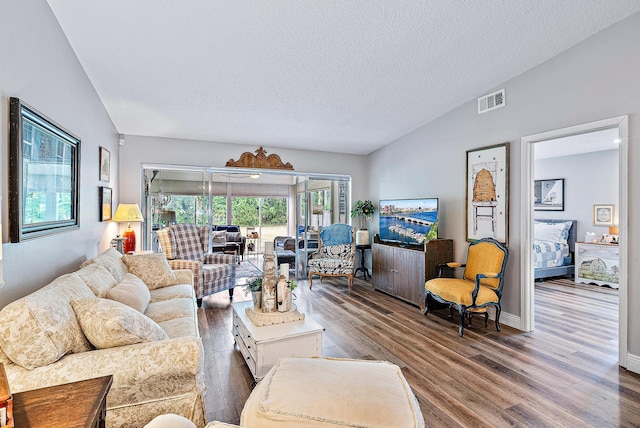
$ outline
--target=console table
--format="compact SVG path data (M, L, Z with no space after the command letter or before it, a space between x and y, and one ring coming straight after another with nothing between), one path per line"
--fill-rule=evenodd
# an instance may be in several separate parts
M105 428L106 410L106 397L112 383L112 375L92 379L28 391L13 394L13 410L15 427L94 428Z
M233 315L233 321L232 332L234 339L248 366L255 380L259 382L281 357L305 357L320 356L322 349L322 337L323 327L308 317L303 320L259 327L255 326L247 316L245 309L254 306L252 301L232 303Z

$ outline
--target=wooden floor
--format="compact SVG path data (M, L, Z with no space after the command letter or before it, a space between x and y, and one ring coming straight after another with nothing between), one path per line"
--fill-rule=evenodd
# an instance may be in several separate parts
M491 321L487 329L478 318L461 339L458 335L457 321L450 319L448 310L435 311L425 317L418 308L372 289L370 283L357 279L352 292L348 293L344 279L337 278L314 282L313 290L309 290L307 281L301 281L295 292L299 309L324 327L323 356L387 360L400 366L420 404L428 427L495 427L506 426L593 427L640 426L640 377L617 366L618 292L610 288L575 284L567 279L537 283L535 292L536 330L525 334L506 326L498 333ZM206 403L208 419L238 424L243 405L251 390L252 377L231 337L231 311L226 292L205 299L205 309L200 311L200 324L205 350L206 382L209 388ZM235 290L234 301L249 300L239 288Z

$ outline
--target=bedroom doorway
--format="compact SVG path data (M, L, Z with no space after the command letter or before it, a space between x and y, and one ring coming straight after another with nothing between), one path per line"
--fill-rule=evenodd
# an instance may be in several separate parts
M521 278L522 290L521 325L523 331L534 331L534 276L533 253L534 229L533 224L537 214L534 210L534 192L536 144L542 149L550 141L583 136L587 136L591 133L607 130L613 130L617 136L618 150L618 171L609 171L618 175L618 189L616 214L620 237L619 252L619 294L618 313L619 317L618 328L618 364L623 367L627 366L627 327L628 320L626 303L627 299L627 258L628 186L627 176L628 130L628 118L623 116L528 136L522 138L522 179L521 188L524 204L521 219ZM588 219L579 221L577 240L584 241L586 231L592 232L593 227L591 221L591 209L589 209ZM563 178L561 177L545 177L549 178Z

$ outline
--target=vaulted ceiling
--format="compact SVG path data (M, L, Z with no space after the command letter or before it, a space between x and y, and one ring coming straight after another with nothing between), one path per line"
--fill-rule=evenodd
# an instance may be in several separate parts
M429 0L280 0L276 1L138 0L47 0L119 133L361 154L368 154L556 55L610 25L640 10L639 0Z

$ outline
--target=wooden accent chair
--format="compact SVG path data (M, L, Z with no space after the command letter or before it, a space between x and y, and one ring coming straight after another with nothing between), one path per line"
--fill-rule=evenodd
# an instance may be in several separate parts
M425 283L425 310L423 314L427 315L434 300L446 304L451 308L457 308L459 315L459 335L463 336L465 318L470 318L473 313L484 313L486 326L486 310L490 305L496 308L495 324L497 331L501 331L499 321L501 310L501 299L504 282L504 274L508 258L508 248L491 238L485 238L474 242L469 245L466 264L456 263L448 263L440 266L438 278L431 279ZM462 278L442 278L445 269L454 269L460 267L465 267Z
M194 224L174 224L158 231L157 234L162 250L165 254L168 262L172 269L189 269L193 270L194 285L198 306L201 306L203 297L229 289L229 295L231 299L236 282L237 256L219 253L209 253L210 228L208 226L200 227Z
M351 292L355 269L355 256L356 252L355 237L355 228L349 225L337 223L320 229L318 245L318 251L310 256L307 264L309 275L310 290L311 288L314 275L320 276L321 281L325 276L346 276L348 279L348 288Z

